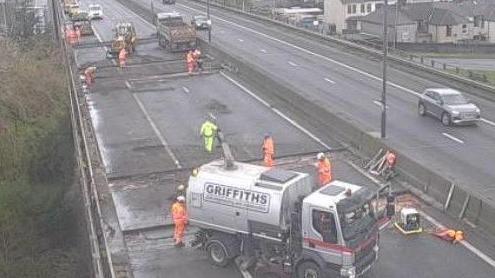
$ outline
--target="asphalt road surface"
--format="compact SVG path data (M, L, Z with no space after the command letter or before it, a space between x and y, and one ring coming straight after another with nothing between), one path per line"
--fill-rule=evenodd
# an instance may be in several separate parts
M169 63L183 58L181 54L171 54L159 48L155 40L139 44L136 52L129 58L129 69L119 70L111 60L104 59L105 51L100 47L75 49L79 65L100 64L96 84L86 96L86 100L91 110L91 118L107 174L121 229L125 235L125 241L133 275L137 278L159 277L176 278L199 277L241 277L234 266L220 269L211 266L201 251L188 248L178 250L173 248L168 210L177 185L186 181L188 173L179 170L182 168L195 166L220 156L218 150L212 156L203 151L198 132L199 126L209 112L214 114L232 146L238 160L261 158L260 150L262 138L265 132L270 132L275 139L277 155L288 155L322 150L321 145L269 108L261 104L221 73L215 72L190 77L179 75L172 76L162 74L169 68L186 70L180 62L173 64ZM414 237L405 237L389 226L382 233L381 258L367 277L493 277L493 268L478 257L461 246L454 246L438 240L427 234ZM133 20L140 38L152 38L154 31L153 27L114 0L101 0L106 18L93 24L100 40L110 40L113 25L124 20ZM334 169L336 178L371 187L377 186L351 167L345 154L333 154ZM315 77L300 68L309 58L298 54L288 60L296 65L286 69L294 80ZM267 67L278 67L286 55L295 55L274 45L264 51L273 51L264 58ZM296 170L314 173L313 159L298 162ZM320 97L337 93L327 88L317 91ZM337 76L338 72L318 63L316 58L314 64ZM331 87L342 82L333 76L335 84L325 80L325 85ZM332 148L340 147L333 141L324 139ZM187 234L190 240L193 231L192 227ZM348 105L343 96L341 106ZM319 101L318 97L308 94L310 98ZM261 45L249 45L254 50ZM227 47L241 47L226 43ZM349 78L342 73L339 78ZM91 43L92 37L84 40ZM89 1L81 1L85 6ZM400 96L407 99L407 95Z
M254 20L213 7L211 7L213 25L212 44L231 54L242 58L269 72L274 77L290 86L303 96L356 123L364 130L376 133L380 131L380 121L381 107L379 102L381 91L381 67L379 61L356 55L350 51L322 44L321 42L285 32L281 28L267 25ZM495 162L495 103L473 96L468 96L481 107L484 120L476 126L458 127L445 127L436 119L417 116L417 93L432 87L445 87L450 84L439 84L392 68L389 72L387 140L391 146L400 150L412 158L449 178L454 182L475 192L487 201L495 203L495 174L493 166ZM204 13L205 7L195 2L182 0L173 5L163 5L157 1L153 2L155 9L163 11L178 11L188 16ZM132 0L149 9L150 3L144 0Z

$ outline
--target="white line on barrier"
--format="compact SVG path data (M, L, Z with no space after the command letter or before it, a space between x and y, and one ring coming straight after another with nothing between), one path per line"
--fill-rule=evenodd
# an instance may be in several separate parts
M381 108L383 107L382 103L380 101L376 100L375 100L372 102ZM389 107L390 106L386 105L386 109L389 109Z
M336 82L328 78L324 78L324 80L332 84L335 84Z
M215 18L220 21L222 21L238 28L243 29L250 32L269 39L280 43L298 50L310 55L326 60L340 66L368 77L375 80L382 82L382 78L369 73L354 67L338 61L323 55L315 53L309 50L290 43L286 41L276 38L266 34L244 26L228 20L226 20L217 16L211 15L211 17ZM398 89L416 96L420 96L422 94L415 91L404 87L390 81L387 81L387 84ZM181 6L186 9L192 10L196 12L204 14L204 11L199 10L182 4L176 4L176 6ZM483 122L493 126L495 126L495 122L490 121L488 120L482 119Z
M172 159L176 165L176 166L179 169L183 168L175 155L170 148L169 144L167 142L161 133L145 108L143 104L136 94L132 94L132 95L135 100L151 126L166 151Z
M244 40L239 38L238 40L239 42L243 42Z
M267 53L268 52L264 49L259 50L263 53Z
M463 142L462 140L455 137L454 136L447 133L443 133L441 134L448 138L454 141L459 143L464 144L464 140Z
M244 86L224 73L220 72L221 75L245 92L260 102L264 105L269 108L278 115L287 121L301 131L321 145L325 148L329 150L333 149L309 131L293 120L284 114L279 110L275 108L255 94Z
M185 93L190 93L190 91L187 87L183 86L182 89L183 89Z

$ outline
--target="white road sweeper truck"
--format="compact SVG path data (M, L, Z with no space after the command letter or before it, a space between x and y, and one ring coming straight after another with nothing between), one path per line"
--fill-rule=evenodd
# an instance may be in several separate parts
M236 257L247 258L254 264L261 261L280 266L281 274L273 277L318 278L323 277L357 277L366 272L377 259L379 247L378 221L373 204L375 193L366 188L340 181L335 181L313 192L315 180L307 174L286 170L236 162L228 159L212 161L196 169L190 177L187 190L187 206L191 224L201 228L192 244L204 248L213 265L226 266Z

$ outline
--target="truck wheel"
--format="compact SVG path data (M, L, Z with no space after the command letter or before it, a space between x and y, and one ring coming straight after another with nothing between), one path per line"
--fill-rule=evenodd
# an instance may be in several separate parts
M312 262L303 262L298 268L297 275L298 273L297 278L322 278L320 269L317 264L316 264Z
M209 259L212 264L217 266L224 267L228 265L230 261L230 259L227 254L226 248L222 242L218 240L213 240L207 247L207 254Z

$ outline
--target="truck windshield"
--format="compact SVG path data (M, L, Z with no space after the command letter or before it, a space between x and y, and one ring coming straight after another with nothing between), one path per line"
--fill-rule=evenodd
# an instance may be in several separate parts
M376 221L371 203L372 202L368 202L350 211L345 211L340 214L341 222L342 233L345 241L350 245L354 245L353 241L354 242L359 242L362 238L366 238L371 229Z

